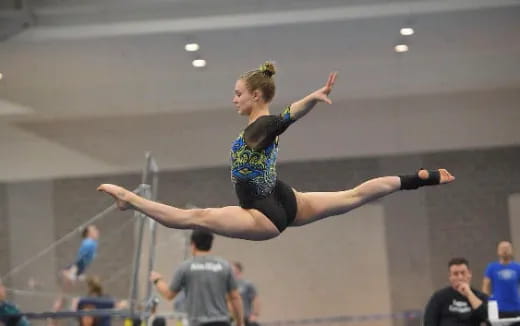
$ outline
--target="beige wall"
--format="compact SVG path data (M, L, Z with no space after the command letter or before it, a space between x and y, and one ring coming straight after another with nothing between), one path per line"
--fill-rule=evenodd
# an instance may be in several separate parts
M18 289L28 289L30 279L36 281L36 290L45 285L47 293L55 290L54 281L56 277L56 262L54 249L48 250L45 254L38 257L37 254L48 248L54 242L54 213L52 204L53 192L53 183L48 181L12 184L7 186L7 203L9 223L9 244L11 263L10 270L23 266L18 272L12 274L9 285ZM50 303L53 299L46 296L34 295L30 296L18 294L14 296L15 302L21 306L30 306L34 311L51 309Z
M232 114L228 107L220 110L176 114L168 113L153 115L123 117L101 117L76 120L60 120L21 122L15 126L0 123L0 147L7 155L1 158L0 181L32 180L36 178L57 178L65 176L83 176L119 173L127 171L138 172L142 167L144 151L155 153L162 170L187 170L210 166L228 166L230 143L244 126L244 120ZM374 156L508 146L520 144L520 134L517 124L520 119L520 89L514 88L488 91L479 90L439 94L345 101L335 101L333 107L317 111L295 124L281 138L280 161L295 161L336 158L342 159ZM273 113L278 111L285 103L273 104Z
M520 194L516 193L517 194L511 194L508 199L509 216L511 239L514 248L517 248L516 253L517 259L520 252L520 198Z

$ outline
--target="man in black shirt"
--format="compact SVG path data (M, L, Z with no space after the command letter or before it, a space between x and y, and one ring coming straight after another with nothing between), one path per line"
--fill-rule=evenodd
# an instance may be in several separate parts
M472 275L470 270L468 261L464 258L454 258L449 261L449 278L450 286L441 289L434 293L427 304L424 319L424 326L477 326L487 320L487 295L475 289L471 288L470 284Z

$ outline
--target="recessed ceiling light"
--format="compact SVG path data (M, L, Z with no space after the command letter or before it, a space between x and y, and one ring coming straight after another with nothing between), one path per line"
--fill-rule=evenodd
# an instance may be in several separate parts
M399 53L403 53L408 51L408 46L405 44L399 44L394 47L395 52Z
M401 28L400 30L400 34L404 36L409 36L414 34L414 29L410 27L404 27L406 28Z
M197 68L201 68L206 66L206 60L202 59L196 59L192 61L192 65Z
M189 43L185 45L185 50L188 52L194 52L199 50L200 48L199 44L197 43Z

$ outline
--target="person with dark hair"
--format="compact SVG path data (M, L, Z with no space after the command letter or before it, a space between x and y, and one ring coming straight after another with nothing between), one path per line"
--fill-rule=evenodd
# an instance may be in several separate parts
M150 275L150 280L155 286L160 295L168 300L173 300L182 289L186 296L185 306L190 326L229 326L230 322L227 301L229 299L237 326L243 326L243 311L242 302L230 264L226 260L212 255L211 251L213 240L213 234L200 230L194 230L191 236L191 242L192 258L184 261L176 271L172 280L169 285L158 272L152 271Z
M243 273L243 265L239 262L235 261L232 265L233 265L233 271L237 281L238 289L242 299L244 312L245 326L258 326L258 320L260 313L260 302L257 289L255 285L250 281L244 278Z
M86 278L87 290L87 295L78 299L76 310L80 311L85 310L114 309L116 306L115 300L105 294L99 278L94 276L91 276ZM89 324L91 322L96 326L111 326L111 317L107 316L100 317L82 316L80 319L80 325Z
M25 316L20 316L21 312L17 306L7 301L6 289L0 280L0 322L5 326L29 326L30 324Z
M239 114L248 116L248 124L235 140L231 148L231 178L240 206L200 209L182 209L148 200L119 186L108 184L99 185L98 190L110 194L115 200L120 210L133 209L140 211L169 228L209 230L223 236L253 240L266 240L276 237L289 226L302 226L331 216L343 214L362 205L400 190L416 189L425 186L451 183L455 178L446 170L420 170L409 175L381 177L369 180L351 189L334 192L299 192L277 178L276 163L278 154L279 136L292 124L307 114L320 102L331 104L329 96L336 79L336 73L331 73L324 86L286 107L280 115L271 115L269 105L275 94L275 85L273 77L275 70L274 63L267 62L259 68L248 72L239 77L235 85L233 102Z
M488 295L492 295L492 299L496 300L498 306L499 318L510 318L520 316L520 293L519 289L520 283L520 264L513 260L513 248L511 242L507 241L500 241L497 248L498 261L488 264L483 281L482 291Z
M92 315L87 315L79 317L79 326L99 326L98 322L97 324L97 319ZM87 306L85 306L82 310L86 311L89 310L95 310L95 307L91 305Z
M424 326L478 326L487 320L487 295L475 289L470 286L472 274L467 260L461 257L457 257L450 260L448 264L448 276L450 285L435 292L430 299L426 307L424 317Z

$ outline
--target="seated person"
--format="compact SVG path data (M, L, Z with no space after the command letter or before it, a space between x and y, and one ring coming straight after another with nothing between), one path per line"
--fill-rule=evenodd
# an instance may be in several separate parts
M88 295L84 297L79 298L77 305L77 310L93 310L114 309L116 305L114 299L108 296L104 295L102 287L98 278L94 277L88 277L87 280L88 291ZM80 323L82 326L86 326L82 324L86 323L90 326L111 326L111 317L109 316L98 317L86 316L82 316L80 319Z

